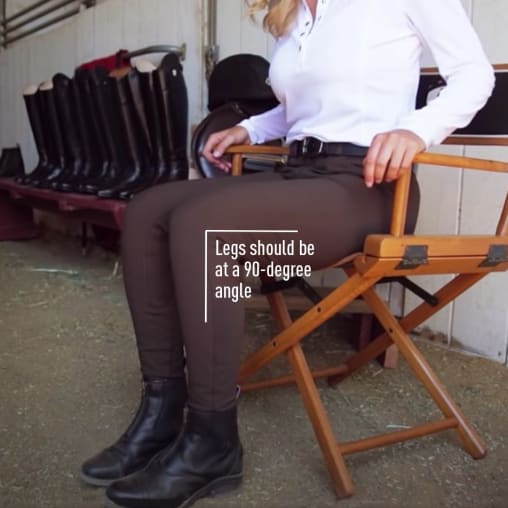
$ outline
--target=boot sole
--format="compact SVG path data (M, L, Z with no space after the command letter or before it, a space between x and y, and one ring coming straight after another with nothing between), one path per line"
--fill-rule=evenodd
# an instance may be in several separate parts
M196 492L176 508L188 508L201 498L208 497L220 497L238 489L241 485L242 481L242 474L241 474L219 478L206 485ZM125 508L125 506L116 503L106 497L104 505L105 508Z
M89 485L97 487L107 487L112 483L117 480L121 480L123 478L107 479L101 479L93 477L87 475L82 472L80 472L80 477L83 482Z
M204 497L220 497L238 489L241 485L242 481L242 473L220 478L215 480L207 485L206 485L196 492L189 498L182 503L178 508L187 508L194 504L198 500Z

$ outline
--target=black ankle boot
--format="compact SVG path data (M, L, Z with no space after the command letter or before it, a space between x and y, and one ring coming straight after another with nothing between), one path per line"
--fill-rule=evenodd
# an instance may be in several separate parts
M142 470L122 480L112 483L105 493L114 506L130 508L187 508L200 498L233 490L240 485L242 477L242 448L238 434L236 412L236 407L226 411L216 412L200 411L189 409L186 425L176 444L160 453Z
M154 455L174 442L181 430L183 419L183 411L187 396L185 378L174 379L160 379L148 381L144 383L141 401L138 411L129 427L116 443L100 452L82 465L81 472L81 478L87 483L98 486L106 486L115 481L143 468Z

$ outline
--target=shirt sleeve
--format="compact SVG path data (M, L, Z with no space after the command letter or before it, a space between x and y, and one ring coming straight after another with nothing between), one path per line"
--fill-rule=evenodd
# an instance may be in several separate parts
M437 98L424 107L413 112L400 120L398 128L410 130L417 134L425 143L427 147L433 144L439 144L456 129L467 125L487 101L492 92L495 80L493 68L490 64L460 0L439 0L433 3L426 0L403 0L406 14L422 40L429 47L441 73L447 84Z
M248 132L250 140L252 144L257 144L283 137L285 137L289 129L286 119L286 112L285 107L281 104L272 109L257 115L252 116L242 121L237 125L244 127Z

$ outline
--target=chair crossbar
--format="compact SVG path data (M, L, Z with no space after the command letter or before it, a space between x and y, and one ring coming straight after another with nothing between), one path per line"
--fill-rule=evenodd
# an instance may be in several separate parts
M402 442L424 436L429 434L451 429L457 428L459 423L456 418L452 417L415 426L409 429L400 430L354 441L338 443L338 447L342 455L352 454L364 451Z
M288 375L247 383L241 384L241 389L242 393L275 387L290 385L296 383L296 379L294 375ZM335 376L344 375L349 371L349 367L345 364L342 364L335 367L317 370L312 371L312 377L315 379L329 378Z

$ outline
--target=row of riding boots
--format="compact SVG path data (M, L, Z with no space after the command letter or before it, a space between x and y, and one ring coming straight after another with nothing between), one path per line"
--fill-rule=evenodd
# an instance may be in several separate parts
M94 194L99 197L129 199L136 193L155 184L188 178L188 163L186 154L188 119L188 98L181 65L177 55L168 52L157 69L153 66L143 70L133 68L109 74L104 68L78 69L72 79L60 73L55 75L51 81L31 90L25 91L24 98L39 157L37 167L29 174L16 180L22 184L61 191Z

